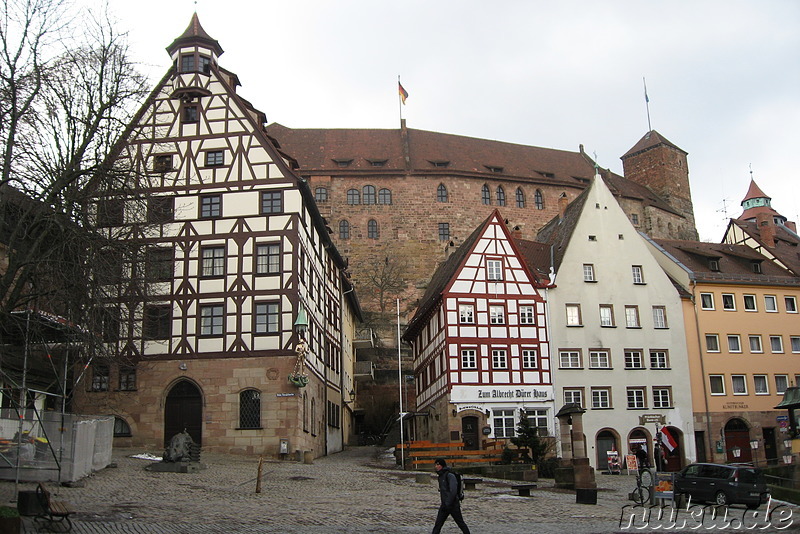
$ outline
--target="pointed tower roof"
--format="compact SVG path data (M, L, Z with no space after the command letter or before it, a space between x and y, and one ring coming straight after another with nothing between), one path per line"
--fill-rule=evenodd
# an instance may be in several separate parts
M651 130L644 135L628 152L621 157L623 160L635 154L646 151L661 145L669 146L686 154L688 153L679 147L654 130Z
M214 39L204 30L199 21L196 11L193 15L189 25L182 35L175 39L166 49L172 55L179 47L194 44L198 44L206 47L212 50L219 56L224 52L218 41Z
M771 207L771 197L765 194L755 182L751 176L751 181L747 193L741 203L744 210L738 219L749 220L755 220L760 213L766 213L774 217L783 218L780 214Z
M742 204L748 200L756 198L766 198L771 200L771 197L765 194L755 182L754 179L751 178L750 186L744 198L741 203Z

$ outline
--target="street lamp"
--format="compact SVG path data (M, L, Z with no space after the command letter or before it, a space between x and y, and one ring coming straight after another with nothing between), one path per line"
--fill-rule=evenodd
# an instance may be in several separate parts
M752 439L749 443L753 453L753 460L754 466L757 466L757 451L759 446L759 442L758 439Z
M734 458L739 458L741 454L741 448L737 445L731 449L732 455L733 453Z
M788 465L792 463L792 449L791 451L792 443L792 439L785 439L783 442L785 448L785 452L783 458L784 463Z

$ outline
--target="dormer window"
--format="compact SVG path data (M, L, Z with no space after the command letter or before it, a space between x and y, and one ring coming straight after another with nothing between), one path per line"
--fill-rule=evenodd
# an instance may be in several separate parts
M347 167L351 164L353 160L352 159L335 159L333 160L335 163L337 167Z
M555 174L551 172L540 171L536 171L544 177L547 178L555 178Z
M367 160L373 168L374 167L384 167L388 160L384 159L382 160Z
M714 272L718 272L720 271L719 260L717 259L709 259L708 266L709 264L709 269Z
M751 264L752 269L753 273L760 274L762 273L762 268L761 261L752 261Z
M497 173L502 173L503 171L503 167L497 166L485 165L485 166L490 172Z
M439 160L429 160L429 162L433 167L440 168L444 168L448 167L450 162L449 161Z

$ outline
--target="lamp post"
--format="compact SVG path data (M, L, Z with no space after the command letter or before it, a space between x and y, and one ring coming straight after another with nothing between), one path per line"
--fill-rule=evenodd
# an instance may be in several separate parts
M753 460L754 466L757 466L757 451L759 446L759 442L757 438L753 438L749 443L753 453Z
M741 448L737 445L731 449L732 455L733 453L734 458L739 458L741 455Z
M785 439L783 442L785 449L784 453L783 458L784 463L788 465L792 463L792 453L791 449L792 445L792 439Z

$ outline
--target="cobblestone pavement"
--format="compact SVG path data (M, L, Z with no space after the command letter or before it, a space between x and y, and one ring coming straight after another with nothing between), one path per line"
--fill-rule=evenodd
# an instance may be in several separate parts
M141 450L114 450L115 468L104 469L83 480L79 487L60 487L50 484L54 499L70 502L76 510L73 532L77 534L118 533L134 534L327 533L428 534L435 519L438 496L433 478L423 483L416 481L415 473L398 470L393 457L370 447L355 447L310 464L264 460L261 493L255 493L258 458L208 453L203 453L204 470L187 474L150 472L143 469L150 461L130 458ZM513 482L484 478L484 483L468 493L462 509L473 534L543 534L569 532L573 534L631 532L643 524L618 526L622 507L630 504L626 497L635 485L635 477L627 475L613 476L598 474L598 505L576 505L574 492L556 490L550 480L543 480L530 497L519 497L510 487ZM14 482L0 482L0 503L13 501ZM795 530L800 522L800 507L790 508L795 517L789 530ZM24 533L38 532L32 518L25 518ZM451 518L442 533L460 532ZM35 484L20 484L20 490L33 490ZM651 521L649 531L657 524Z

